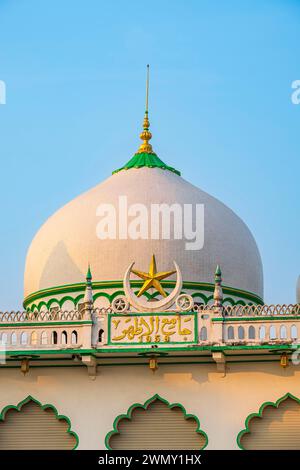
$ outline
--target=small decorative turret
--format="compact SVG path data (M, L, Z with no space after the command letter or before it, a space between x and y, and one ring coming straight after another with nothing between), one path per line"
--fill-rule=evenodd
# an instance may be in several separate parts
M88 269L86 277L86 283L85 294L83 299L82 320L86 321L82 328L82 340L83 348L88 349L92 347L92 334L93 312L93 299L92 280L92 276L90 268L90 265L88 265ZM94 358L91 356L86 356L82 360L88 367L89 371L89 375L93 375L93 378L96 374L96 368Z
M86 279L87 283L91 283L92 279L92 276L90 268L90 263L88 266L88 270L86 275Z
M214 298L214 306L217 307L221 307L222 305L223 298L222 283L221 270L219 265L217 265L215 273L215 286L213 298Z
M90 268L90 266L89 264L86 278L86 286L85 293L83 301L84 304L88 304L92 305L93 303L93 299L92 280L92 276Z

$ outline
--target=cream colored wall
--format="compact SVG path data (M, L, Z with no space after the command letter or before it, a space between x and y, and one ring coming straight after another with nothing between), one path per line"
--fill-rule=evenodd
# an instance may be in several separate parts
M44 404L49 403L55 406L59 413L70 417L72 428L79 436L79 449L104 449L105 436L112 428L115 417L120 414L125 413L132 404L138 402L143 403L152 396L157 393L170 402L180 402L188 412L196 415L200 419L201 427L207 434L209 441L207 449L237 449L236 438L239 431L244 428L245 419L251 412L257 412L261 404L266 401L275 401L288 392L300 398L300 368L291 366L284 370L276 363L231 364L225 378L221 372L216 372L216 365L161 365L155 375L145 366L98 366L98 375L95 382L88 377L86 368L31 368L29 374L23 377L18 369L1 369L0 374L1 393L0 398L0 409L10 404L16 405L29 394Z

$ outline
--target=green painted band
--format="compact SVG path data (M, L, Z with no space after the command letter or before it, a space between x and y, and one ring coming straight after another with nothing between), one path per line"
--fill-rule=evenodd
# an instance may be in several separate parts
M84 292L86 287L86 283L78 283L74 284L69 284L41 290L27 296L24 300L23 304L25 309L34 301L53 295L58 295L77 292ZM262 298L255 294L250 292L228 286L221 286L225 295L232 295L246 299L247 301L251 301L259 304L263 304ZM213 292L215 287L214 284L210 283L190 281L183 281L183 289L204 290L209 292ZM94 290L102 289L108 289L123 288L123 281L95 281L91 283ZM161 283L164 287L169 288L175 287L176 281L161 281ZM132 287L140 287L143 285L143 281L132 280L131 283Z
M215 365L215 361L181 361L163 362L159 360L159 366L182 365ZM30 362L30 368L69 368L80 368L87 366L84 364L52 364L48 364L44 363L42 364L34 365ZM242 360L230 360L226 362L229 364L268 363L278 363L278 359L249 359ZM97 365L100 367L111 367L118 366L116 367L127 366L148 366L150 362L129 362L117 363L98 363ZM20 369L20 365L0 365L0 369Z
M43 355L60 355L67 354L72 355L76 354L85 355L92 355L96 352L95 351L94 349L77 349L73 348L75 349L65 349L43 350L12 350L14 351L7 350L2 353L9 357L27 355L33 356L36 355L38 356Z
M6 356L37 355L59 355L68 354L91 355L96 356L98 354L109 354L116 353L121 354L123 350L125 354L132 353L148 353L154 350L150 347L146 348L145 347L125 348L107 348L102 348L81 349L47 350L24 350L6 351ZM292 345L276 345L266 344L262 345L261 344L248 346L244 345L237 345L231 346L227 345L219 346L199 346L195 345L180 347L176 347L172 348L168 347L159 347L155 348L155 352L170 353L177 352L206 351L223 351L230 350L228 351L251 350L269 350L276 349L274 350L283 349L285 350ZM293 349L299 349L300 345L293 345Z
M159 360L168 357L172 359L171 363L182 363L182 361L178 361L178 359L184 359L188 358L193 359L194 364L196 359L201 359L201 363L203 362L202 359L210 359L209 363L211 363L212 358L212 354L194 354L191 356L181 354L181 355L175 354L177 355L168 356L168 353L158 357ZM110 365L110 361L114 361L113 363L114 365L116 360L133 360L139 358L144 359L149 358L150 352L143 354L138 354L137 356L131 355L115 356L97 356L95 357L101 360L101 366L106 364L102 361L107 361ZM44 357L34 356L30 358L31 364L37 362L41 362L46 363L55 361L55 365L59 362L73 361L72 356L64 357ZM247 361L247 358L250 358L254 356L244 353L231 353L229 354L224 353L225 357L232 362L231 359L236 357L239 358L246 358L244 359L238 359L242 362ZM264 351L254 357L270 357L270 354L268 351ZM6 363L19 361L19 357L16 358L12 357L6 357ZM177 360L177 362L173 360Z

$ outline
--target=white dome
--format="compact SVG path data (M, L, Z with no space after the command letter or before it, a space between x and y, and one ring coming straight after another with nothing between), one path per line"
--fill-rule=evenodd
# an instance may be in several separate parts
M131 262L135 260L137 269L148 271L151 255L155 253L158 269L164 271L173 267L173 259L177 262L182 272L183 280L210 283L214 283L214 273L217 263L222 268L223 285L249 292L263 297L263 279L261 258L253 236L242 220L227 207L216 199L189 183L173 172L156 168L143 167L120 171L92 189L76 198L56 212L39 230L32 242L27 255L25 274L25 297L40 290L84 282L88 264L90 263L94 281L122 281L126 269ZM185 249L186 240L131 240L100 240L96 235L96 226L99 220L95 212L100 203L109 203L118 208L118 198L123 195L127 196L128 204L141 203L149 207L151 203L204 204L205 218L205 229L204 248L198 251L189 251Z

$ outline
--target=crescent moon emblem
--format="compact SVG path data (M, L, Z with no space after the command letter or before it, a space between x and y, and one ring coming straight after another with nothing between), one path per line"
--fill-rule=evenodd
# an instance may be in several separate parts
M132 262L128 267L125 273L123 283L124 291L127 299L131 305L139 311L148 312L152 313L157 311L161 311L170 307L175 301L177 297L180 293L182 288L182 277L181 272L176 262L173 261L176 271L177 277L176 284L174 289L167 297L160 300L152 303L137 297L133 292L130 286L130 274L135 262Z

